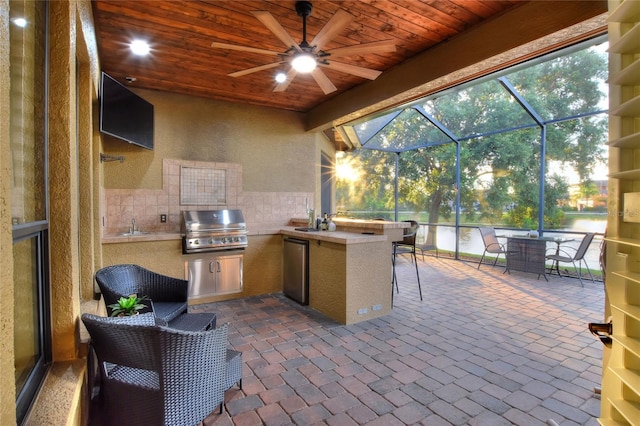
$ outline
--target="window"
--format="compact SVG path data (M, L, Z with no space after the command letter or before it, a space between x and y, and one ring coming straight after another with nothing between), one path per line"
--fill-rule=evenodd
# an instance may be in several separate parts
M576 233L584 231L603 232L606 221L606 177L602 172L606 165L607 115L607 78L606 36L600 36L509 69L436 93L373 117L366 117L344 125L344 134L350 135L361 149L338 156L336 190L338 210L351 216L361 212L397 220L415 219L424 227L437 228L439 244L447 244L446 249L465 254L481 254L484 248L476 228L480 225L491 225L499 228Z
M16 407L17 422L21 424L44 379L51 357L51 334L49 317L48 256L47 124L47 3L24 0L10 1L10 77L11 89L10 122L11 130L10 137L12 164L12 194L11 205L13 229L14 301L15 305L14 332Z

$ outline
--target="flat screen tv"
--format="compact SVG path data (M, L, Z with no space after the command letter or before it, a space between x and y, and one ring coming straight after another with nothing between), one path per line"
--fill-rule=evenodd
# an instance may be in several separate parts
M154 109L153 105L136 94L105 73L102 73L100 95L100 131L104 133L144 148L152 150L154 145Z

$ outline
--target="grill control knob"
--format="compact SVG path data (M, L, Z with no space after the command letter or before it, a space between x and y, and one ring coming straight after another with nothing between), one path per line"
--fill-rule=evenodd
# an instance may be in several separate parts
M193 239L193 245L197 245L199 244L199 240L195 239L194 241Z

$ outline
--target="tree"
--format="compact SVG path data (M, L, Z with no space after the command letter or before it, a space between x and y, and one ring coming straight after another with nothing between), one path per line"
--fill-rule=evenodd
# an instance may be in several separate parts
M460 191L460 209L466 222L504 223L523 228L537 228L542 132L535 122L497 80L491 80L427 100L415 108L408 108L376 133L369 129L375 136L365 145L398 152L373 155L366 149L359 150L357 155L365 168L370 168L369 161L375 158L376 176L367 175L367 184L361 186L361 198L367 194L379 196L387 206L393 201L393 188L384 190L393 181L395 155L399 155L399 201L401 206L417 212L427 211L429 224L450 219L455 208L456 190ZM594 167L603 157L607 126L606 117L593 116L562 121L555 120L597 110L603 96L599 84L606 78L607 64L605 56L589 48L511 73L505 77L544 120L550 122L546 126L546 160L573 167L582 183L588 181ZM545 180L544 214L546 227L560 226L563 215L558 201L568 197L568 185L558 174L548 173ZM460 143L460 188L456 186L455 176L456 160L456 143ZM441 125L454 135L456 142L439 130L437 125Z

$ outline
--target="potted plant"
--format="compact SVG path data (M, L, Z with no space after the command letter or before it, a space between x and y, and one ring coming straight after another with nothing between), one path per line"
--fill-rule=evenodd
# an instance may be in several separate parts
M111 315L112 317L119 316L130 316L139 314L139 311L147 307L148 306L142 303L142 302L147 299L146 296L139 297L134 294L127 297L122 297L115 303L107 306L112 310Z

